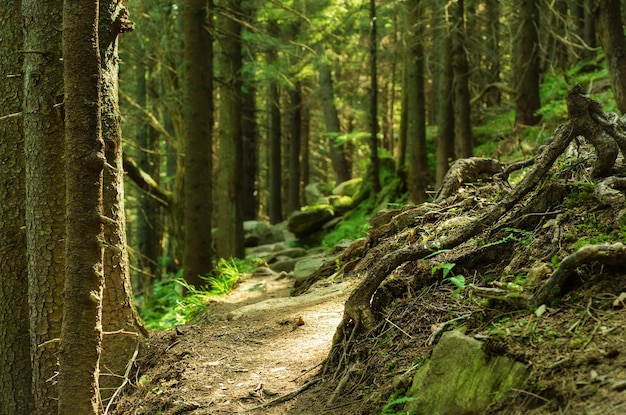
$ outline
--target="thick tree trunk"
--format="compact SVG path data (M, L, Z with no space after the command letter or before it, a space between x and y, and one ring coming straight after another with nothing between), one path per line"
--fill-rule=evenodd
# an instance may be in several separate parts
M57 383L48 381L58 372L58 344L52 343L45 347L38 347L43 343L60 337L63 312L63 294L65 274L65 191L63 103L63 68L61 58L61 33L58 25L62 20L63 0L28 0L22 2L25 36L24 50L34 51L24 54L24 122L26 158L26 228L29 269L29 292L33 389L35 407L38 414L57 414Z
M104 257L104 266L105 286L102 304L103 311L102 326L105 332L125 331L124 335L114 334L105 336L102 343L101 370L99 382L103 391L103 398L109 398L126 380L124 375L128 364L135 352L139 340L128 334L135 333L138 338L140 333L147 334L140 322L133 304L126 236L126 221L124 207L124 200L121 121L121 116L119 108L118 67L118 35L133 29L132 23L127 20L127 9L117 0L100 0L99 17L99 35L102 70L101 100L102 134L107 164L103 177L103 214L107 219L104 226L104 239L106 246Z
M241 104L242 74L241 25L238 19L241 11L239 2L234 0L225 0L222 7L223 13L218 18L219 31L222 35L220 40L221 50L221 55L219 60L221 67L220 73L224 76L220 96L220 131L218 189L218 207L217 256L221 258L237 257L241 259L244 255L244 244L241 199L240 195L241 185L242 142L241 123L242 119Z
M597 32L601 44L604 51L610 78L611 84L618 109L623 113L626 113L626 38L624 35L624 28L621 19L621 5L620 0L596 0L594 12Z
M18 51L23 49L23 40L20 2L10 2L0 17L0 23L3 29L3 42L0 48L0 115L0 190L0 256L0 414L33 414L34 405L31 389L31 372L28 306L28 267L26 251L26 237L23 228L25 220L25 167L24 138L20 114L23 95L21 77L22 55Z
M211 23L207 0L188 0L183 3L183 26L184 48L183 77L185 133L184 154L184 255L183 263L185 281L189 284L198 287L204 283L200 277L209 273L212 269L212 229L211 225L212 209L212 137L213 116L212 85L212 36L205 26Z
M101 131L100 84L101 72L98 42L98 11L99 1L65 0L63 10L63 53L65 92L65 152L67 195L66 274L65 278L64 305L59 358L59 414L102 414L98 380L100 352L102 337L103 260L102 191L105 160Z
M516 125L537 125L541 118L536 112L541 108L539 90L540 82L539 35L538 31L539 25L539 0L521 0L519 6L519 28L516 43L514 72L517 81L516 90Z

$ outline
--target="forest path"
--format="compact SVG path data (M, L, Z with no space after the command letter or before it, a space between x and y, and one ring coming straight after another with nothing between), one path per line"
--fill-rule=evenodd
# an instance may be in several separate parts
M210 305L210 310L198 323L152 334L148 351L138 362L140 369L140 379L135 390L125 395L113 413L151 414L160 413L165 415L254 413L273 414L310 414L300 401L297 409L294 401L261 408L263 404L300 388L315 376L328 353L334 332L342 317L344 303L355 281L323 281L301 296L289 297L294 279L266 274L246 276L228 296Z

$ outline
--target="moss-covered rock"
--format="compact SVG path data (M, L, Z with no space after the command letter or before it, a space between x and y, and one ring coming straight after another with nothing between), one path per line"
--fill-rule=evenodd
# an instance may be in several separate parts
M405 411L413 415L466 415L481 414L491 402L501 399L513 388L520 387L525 381L528 375L526 366L504 356L490 356L483 351L481 342L466 336L457 331L446 332L433 350L430 360L414 375L412 386L407 395L416 399L406 404Z

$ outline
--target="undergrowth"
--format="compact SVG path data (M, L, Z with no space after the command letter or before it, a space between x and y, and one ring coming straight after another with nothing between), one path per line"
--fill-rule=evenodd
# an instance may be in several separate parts
M257 265L256 260L252 259L220 259L213 272L201 278L207 283L207 288L198 288L188 285L183 279L181 270L174 275L170 274L154 285L151 298L145 306L138 308L146 328L154 330L164 330L190 322L193 318L206 311L208 301L214 297L220 297L228 294L239 279L241 275L254 269Z

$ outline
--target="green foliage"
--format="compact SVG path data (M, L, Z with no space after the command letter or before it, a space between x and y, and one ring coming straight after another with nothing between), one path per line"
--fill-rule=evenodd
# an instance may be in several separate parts
M358 205L355 209L344 216L344 218L334 230L324 237L322 243L323 247L332 248L340 241L344 239L354 240L366 236L369 226L367 219L372 212L373 208L373 200L370 198Z
M448 281L457 287L456 288L451 295L455 296L459 294L459 293L467 288L465 277L462 275L455 275L451 270L457 265L454 263L445 263L434 266L431 270L431 275L434 275L437 271L442 270L444 282Z
M381 415L403 415L404 413L403 408L406 403L414 401L419 398L413 397L403 396L399 396L395 393L391 395L389 402L382 408Z
M196 288L187 284L182 277L182 270L175 275L171 275L154 284L152 297L146 306L138 308L145 325L148 329L157 330L164 330L190 322L193 318L207 311L207 304L210 298L226 295L232 288L242 274L250 271L256 267L256 261L252 259L220 259L215 269L207 276L202 278L208 282L210 288L206 290Z

